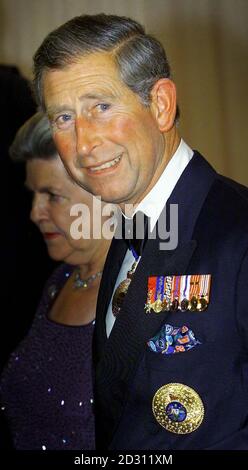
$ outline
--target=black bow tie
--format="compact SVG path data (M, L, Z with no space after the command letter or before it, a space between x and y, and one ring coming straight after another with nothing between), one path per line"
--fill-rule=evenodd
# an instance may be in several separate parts
M125 239L129 249L134 249L135 253L139 256L141 256L144 245L147 238L148 226L148 217L143 213L139 211L134 216L132 219L128 219L122 216L122 238Z

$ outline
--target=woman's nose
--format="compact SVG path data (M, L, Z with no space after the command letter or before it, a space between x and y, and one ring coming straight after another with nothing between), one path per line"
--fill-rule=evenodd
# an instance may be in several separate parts
M45 194L34 194L31 211L30 214L30 218L34 223L38 224L43 220L49 219L48 218L48 207Z

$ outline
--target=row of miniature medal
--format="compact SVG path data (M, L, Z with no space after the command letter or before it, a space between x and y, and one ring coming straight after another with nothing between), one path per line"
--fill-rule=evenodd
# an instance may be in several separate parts
M195 275L186 275L164 276L150 276L148 279L148 289L147 302L145 305L145 311L149 313L152 309L156 313L169 310L176 311L180 310L184 311L188 310L201 312L207 308L209 301L211 275L207 274L199 274Z

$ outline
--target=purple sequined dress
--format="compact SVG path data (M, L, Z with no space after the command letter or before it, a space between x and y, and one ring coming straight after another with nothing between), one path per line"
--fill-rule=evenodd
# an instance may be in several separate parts
M1 412L5 413L16 449L37 450L88 450L95 448L92 383L92 336L94 327L92 323L82 326L69 326L56 323L48 318L48 313L55 295L62 287L71 272L72 267L62 264L54 273L48 282L29 333L12 354L1 378L0 396L1 406Z

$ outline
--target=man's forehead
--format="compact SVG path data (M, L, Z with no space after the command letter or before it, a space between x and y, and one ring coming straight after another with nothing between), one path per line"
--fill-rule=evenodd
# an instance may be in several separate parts
M116 62L112 54L104 52L97 52L93 53L76 57L68 64L62 67L58 68L49 68L43 72L43 80L56 80L57 77L74 75L80 77L102 76L109 75L118 80L121 80L118 67Z
M73 99L73 94L84 99L110 98L121 96L131 91L123 81L121 77L117 66L112 54L103 52L99 52L89 54L85 56L79 57L73 62L60 69L50 69L45 71L43 77L43 91L46 104L46 108L52 105L53 99L59 95L67 100Z

